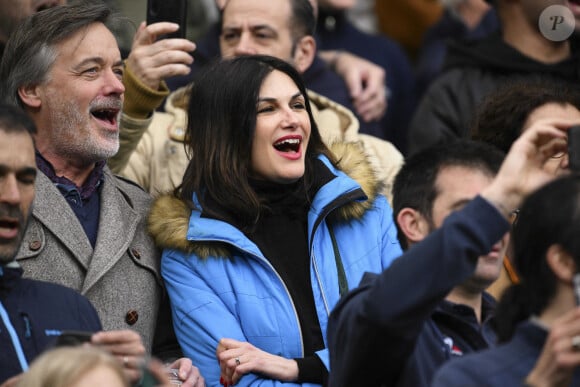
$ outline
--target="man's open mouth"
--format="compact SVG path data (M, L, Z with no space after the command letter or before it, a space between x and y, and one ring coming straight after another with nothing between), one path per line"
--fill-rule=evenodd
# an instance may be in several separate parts
M10 218L0 218L0 239L11 239L15 238L18 234L19 228L19 224L18 220Z
M119 109L115 109L107 108L105 109L95 109L91 111L92 115L99 120L104 121L112 125L116 125L117 123L117 119L119 111Z

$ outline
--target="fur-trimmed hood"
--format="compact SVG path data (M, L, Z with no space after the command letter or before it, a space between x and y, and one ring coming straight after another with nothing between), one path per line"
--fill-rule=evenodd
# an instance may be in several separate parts
M152 206L148 221L148 228L158 247L175 249L190 253L194 253L200 257L217 256L230 256L228 245L218 243L194 242L187 240L191 211L187 204L170 193L157 197ZM368 157L360 143L349 143L342 142L333 144L330 148L337 158L339 168L358 183L368 199L364 201L352 201L334 211L332 215L339 221L346 221L361 218L367 210L371 208L375 200L382 190L382 184L377 177L376 171L369 161Z

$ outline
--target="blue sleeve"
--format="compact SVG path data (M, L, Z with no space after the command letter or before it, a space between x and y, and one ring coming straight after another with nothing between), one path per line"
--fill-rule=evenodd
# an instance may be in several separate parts
M393 261L401 256L402 250L397 237L397 230L393 215L393 210L385 197L381 195L381 196L377 198L377 205L381 206L383 236L381 257L382 259L382 269L385 269L391 265Z
M359 287L348 294L333 311L330 318L328 332L331 372L329 385L338 386L392 384L397 378L413 348L424 322L436 306L455 285L462 282L473 273L479 256L487 253L491 248L509 229L509 224L494 207L485 200L479 197L469 203L464 209L449 216L441 228L435 231L420 243L414 246L379 275L366 275Z
M228 287L226 278L213 275L213 271L221 262L209 265L207 261L202 262L193 255L189 256L172 250L164 250L162 257L162 274L165 281L170 300L175 333L185 356L191 359L194 365L198 367L205 380L207 386L222 387L220 383L220 369L216 354L216 350L220 339L225 337L245 342L251 342L244 332L236 315L237 305L227 303L224 299L222 293L228 293L233 290ZM319 386L312 384L306 384L284 383L280 381L265 378L258 374L250 373L243 376L236 386L240 387L251 386ZM201 265L200 270L204 270L207 275L204 279L194 270L193 265ZM215 273L223 273L222 269L217 268ZM206 278L212 278L212 283L207 282Z

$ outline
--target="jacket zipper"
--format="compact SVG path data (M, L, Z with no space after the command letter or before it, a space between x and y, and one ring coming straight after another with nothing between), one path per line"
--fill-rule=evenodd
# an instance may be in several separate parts
M286 285L279 274L267 259L261 257L251 252L244 249L239 248L237 245L233 244L229 241L217 239L212 239L212 241L220 242L229 244L233 245L237 249L258 260L266 264L276 276L280 282L283 286L286 293L287 297L291 304L299 334L300 342L301 353L301 357L304 357L303 334L301 328L297 311L294 303L288 289Z
M329 316L331 311L324 288L320 279L320 274L314 253L314 236L320 224L325 220L329 213L338 208L343 204L345 204L360 197L364 192L359 188L338 197L326 206L321 215L317 219L313 227L310 244L310 255L313 262L314 270L318 284L321 290L321 294L324 306L327 316ZM323 338L326 342L326 337Z

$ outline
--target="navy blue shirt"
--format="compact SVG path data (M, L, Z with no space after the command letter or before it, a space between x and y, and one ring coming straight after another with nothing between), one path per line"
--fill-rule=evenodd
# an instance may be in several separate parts
M102 161L97 163L82 186L78 187L70 180L63 176L57 176L53 167L40 153L36 152L36 160L38 168L53 182L66 199L82 226L93 248L95 247L98 232L100 208L100 191L102 187L103 177L103 172L106 162Z

